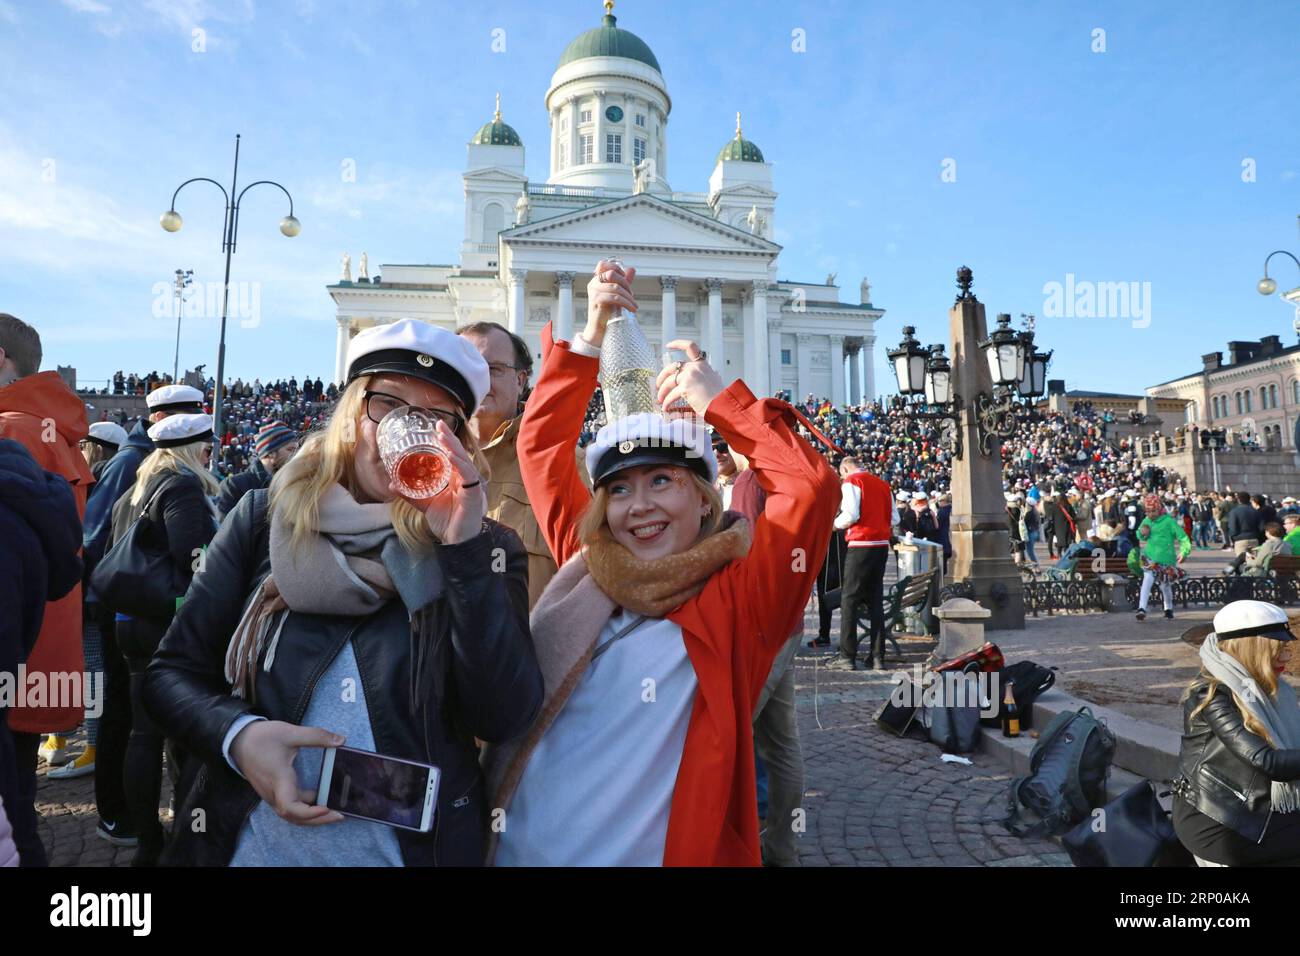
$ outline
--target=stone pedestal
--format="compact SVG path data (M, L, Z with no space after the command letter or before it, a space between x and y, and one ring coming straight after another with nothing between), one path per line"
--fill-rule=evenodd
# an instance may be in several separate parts
M992 617L991 612L976 602L965 598L952 598L936 609L935 615L940 621L939 641L934 653L937 661L946 661L978 649L986 642L985 631L986 622Z
M974 407L977 393L993 394L989 366L977 343L988 337L984 307L969 290L969 273L963 291L949 313L951 338L953 343L952 376L953 390L964 402L960 423L963 441L963 456L952 463L953 507L950 526L953 555L951 574L953 581L970 580L974 586L976 600L991 612L989 629L1024 629L1024 600L1022 579L1011 557L1009 530L1002 483L1000 441L993 439L989 457L981 454Z

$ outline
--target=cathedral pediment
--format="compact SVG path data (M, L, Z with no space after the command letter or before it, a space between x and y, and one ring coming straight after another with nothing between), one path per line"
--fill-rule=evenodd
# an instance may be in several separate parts
M781 245L648 194L637 194L506 230L499 235L510 246L615 244L627 249L653 247L768 256L775 257L781 251Z
M517 172L500 167L488 167L470 171L463 174L463 179L472 180L478 183L506 183L514 185L522 184L527 182L527 176Z

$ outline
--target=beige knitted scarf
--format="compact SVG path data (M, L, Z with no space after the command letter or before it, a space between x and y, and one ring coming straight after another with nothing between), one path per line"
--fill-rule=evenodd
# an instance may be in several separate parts
M602 527L594 541L587 545L585 557L589 572L601 590L621 607L650 618L662 618L701 592L708 579L723 566L746 555L751 543L748 523L731 515L724 529L699 541L685 552L651 560L639 559L615 540L607 527Z

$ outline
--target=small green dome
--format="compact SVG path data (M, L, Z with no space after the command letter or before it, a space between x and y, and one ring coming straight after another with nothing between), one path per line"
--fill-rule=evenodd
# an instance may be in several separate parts
M584 32L572 41L562 53L557 69L577 60L593 57L619 57L638 61L647 64L657 71L662 72L657 59L647 44L639 37L629 31L616 27L616 18L610 11L613 4L606 4L607 12L603 18L601 26Z
M477 145L498 145L521 146L522 142L516 131L511 126L500 121L495 121L483 125L474 136L470 143Z
M480 128L471 140L471 145L494 145L523 146L522 142L516 131L510 126L503 122L500 107L500 96L498 92L496 100L496 109L493 121L485 124Z
M715 163L727 160L761 163L765 162L762 152L756 144L742 137L740 114L738 111L735 137L721 148Z

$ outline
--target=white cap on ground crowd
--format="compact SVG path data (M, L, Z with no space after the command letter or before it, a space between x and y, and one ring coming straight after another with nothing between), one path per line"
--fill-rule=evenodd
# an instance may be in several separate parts
M928 500L928 495L922 491L916 491L911 496L911 501L924 501Z
M175 384L153 389L146 397L146 404L151 411L170 411L198 413L202 411L204 396L199 390L190 386Z
M148 436L158 448L174 447L206 440L210 441L213 437L211 417L205 414L177 414L169 417L151 426L148 430Z

